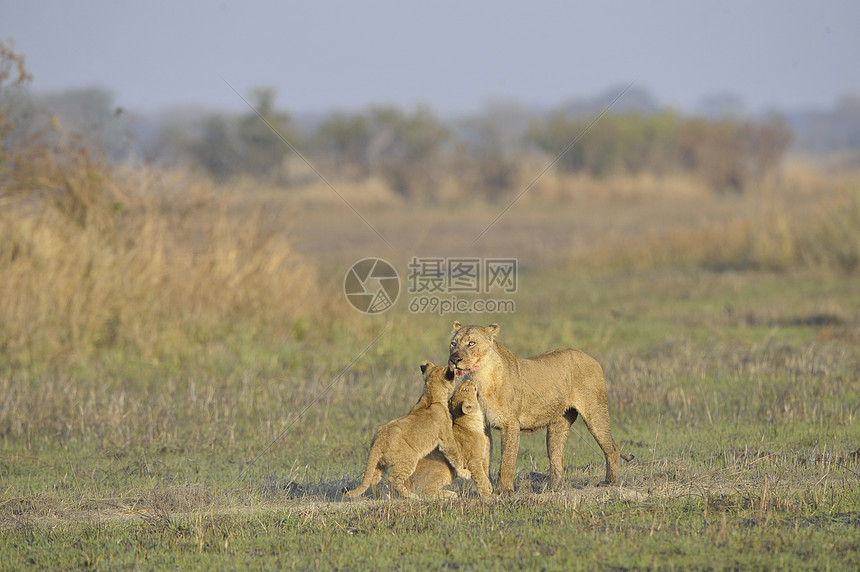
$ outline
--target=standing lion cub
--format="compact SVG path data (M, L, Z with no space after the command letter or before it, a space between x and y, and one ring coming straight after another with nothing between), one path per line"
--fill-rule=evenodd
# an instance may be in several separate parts
M489 479L490 439L485 430L485 419L478 400L476 385L468 380L462 383L450 400L450 408L453 419L453 433L463 460L482 497L488 497L492 492L492 486ZM455 475L454 470L443 454L437 449L419 461L414 473L407 479L407 487L418 495L434 498L446 496L457 496L455 492L441 488L451 483Z
M448 404L448 400L454 388L454 372L448 367L437 366L426 360L420 367L424 376L425 388L422 397L409 414L384 424L375 434L369 455L363 480L357 488L344 494L350 498L358 497L370 486L375 497L384 470L388 467L392 468L390 479L391 486L401 496L406 498L415 496L406 485L406 480L414 471L419 460L438 447L463 479L472 476L463 465L458 447L453 434L452 419Z
M478 395L489 425L502 431L502 457L499 478L499 489L504 492L513 492L513 480L521 430L547 429L547 448L550 465L550 485L553 489L559 485L563 469L564 448L571 424L580 416L604 453L606 462L606 477L603 484L616 483L620 452L611 434L606 388L602 368L595 359L581 351L572 349L556 350L530 358L519 359L507 348L494 339L500 330L498 323L483 327L474 325L464 326L455 320L450 345L449 365L460 375L468 374L477 387Z

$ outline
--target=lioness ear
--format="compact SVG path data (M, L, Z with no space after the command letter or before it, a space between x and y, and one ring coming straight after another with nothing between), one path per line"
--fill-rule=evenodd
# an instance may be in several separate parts
M452 328L452 333L457 331L461 329L462 327L461 323L457 320L456 319L453 323Z
M488 332L491 340L497 335L500 330L500 328L499 324L490 324L486 329Z
M430 360L422 362L422 363L420 367L422 374L425 374L428 368L436 366L431 362Z

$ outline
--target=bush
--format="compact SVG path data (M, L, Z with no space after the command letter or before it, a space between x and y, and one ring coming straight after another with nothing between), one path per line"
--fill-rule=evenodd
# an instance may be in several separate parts
M599 178L648 172L658 175L674 174L692 174L700 178L716 191L743 191L775 169L783 158L790 141L790 134L781 119L775 115L762 122L685 118L669 112L650 115L605 115L593 128L587 129L591 119L573 119L562 113L557 113L534 125L529 136L538 148L548 154L558 154L572 141L577 141L559 160L560 168L569 172L584 172Z

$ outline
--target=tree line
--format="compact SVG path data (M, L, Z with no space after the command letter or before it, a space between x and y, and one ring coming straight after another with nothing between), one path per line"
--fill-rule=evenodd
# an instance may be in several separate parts
M130 149L150 160L191 166L220 181L247 175L286 188L310 182L316 176L298 168L297 151L330 180L355 181L376 178L405 199L435 199L441 186L452 180L475 196L492 199L520 191L524 180L533 174L536 165L547 165L558 157L554 168L567 173L586 174L597 179L649 173L659 176L683 175L699 178L716 192L746 192L779 167L791 143L792 133L783 117L773 114L763 118L693 116L666 109L610 111L592 125L596 114L560 108L550 112L537 112L520 104L496 102L469 116L446 120L424 105L407 110L393 105L378 105L359 110L333 112L310 122L277 107L274 89L257 89L248 99L252 108L238 114L212 113L169 118L156 126L113 106L111 97L102 90L91 89L45 99L56 107L84 107L88 124L80 130L115 157ZM81 114L65 113L80 122Z
M300 182L288 168L292 151L286 140L332 179L355 181L375 177L385 182L392 191L406 198L432 198L445 177L453 177L481 196L492 198L516 191L528 159L539 159L548 163L575 141L557 161L556 168L568 173L584 173L599 179L644 173L666 176L680 174L698 177L716 192L744 192L755 186L761 179L778 168L791 143L792 134L783 118L775 114L759 119L729 117L715 118L688 116L673 111L608 113L589 128L594 116L556 111L542 115L514 105L497 105L465 118L444 121L427 106L406 110L393 106L372 106L364 110L332 113L302 130L288 113L275 109L273 90L258 90L250 100L254 109L238 116L212 115L165 144L218 180L246 174L287 186Z

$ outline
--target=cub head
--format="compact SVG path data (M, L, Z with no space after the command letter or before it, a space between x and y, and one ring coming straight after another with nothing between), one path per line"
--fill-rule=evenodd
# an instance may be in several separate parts
M466 380L455 391L449 402L449 405L454 418L465 415L481 414L481 411L477 396L477 388L473 382Z
M457 375L462 375L479 369L488 353L496 351L493 346L494 340L500 329L499 324L492 324L486 327L474 325L463 326L456 320L453 325L453 334L450 345L449 365Z
M424 380L425 386L424 395L428 397L432 403L439 401L446 402L454 388L454 380L455 378L453 369L447 366L437 366L429 361L425 361L420 365Z

